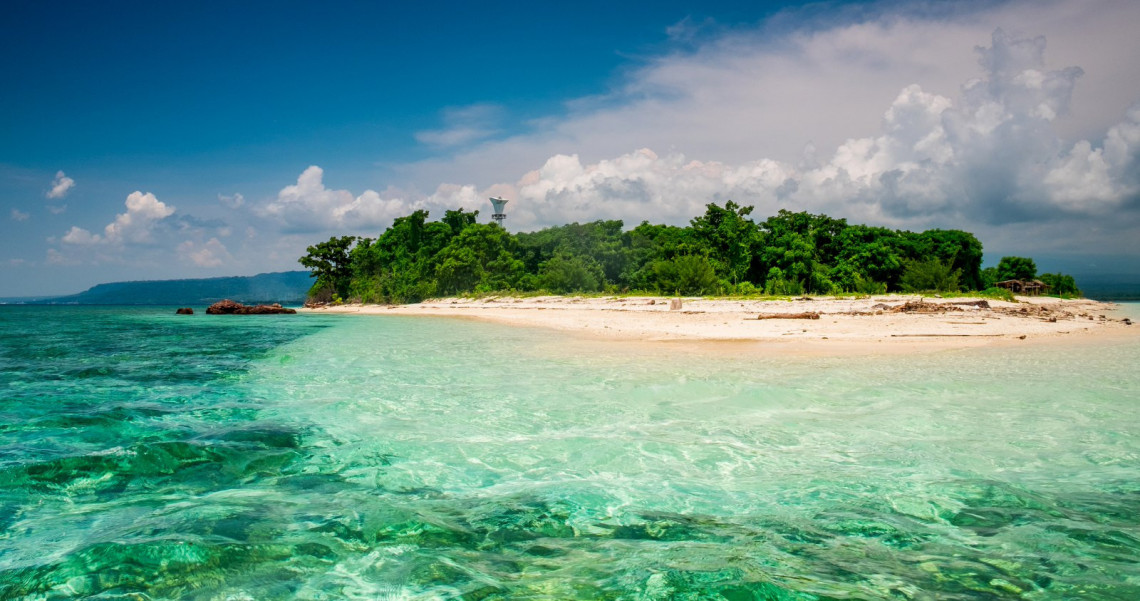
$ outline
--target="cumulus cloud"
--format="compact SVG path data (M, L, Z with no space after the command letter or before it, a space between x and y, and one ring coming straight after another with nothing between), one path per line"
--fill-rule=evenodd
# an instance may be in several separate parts
M94 234L87 230L73 225L68 232L60 240L66 244L83 246L97 244L104 241L101 236Z
M230 261L232 258L225 246L216 238L211 238L203 243L198 243L188 240L180 244L177 249L179 256L185 261L201 267L211 268L220 266Z
M758 206L757 215L783 208L826 212L851 219L899 227L961 227L978 231L1031 223L1041 233L1046 224L1099 219L1106 233L1133 221L1120 215L1138 208L1137 119L1128 107L1140 99L1140 82L1133 62L1121 59L1140 54L1140 40L1131 27L1140 17L1140 4L1123 0L971 3L944 10L927 4L883 3L821 17L818 10L770 19L753 28L721 28L714 24L680 23L669 31L675 50L646 58L619 74L608 93L569 102L565 113L531 123L530 131L462 147L453 154L398 167L397 174L428 190L441 181L474 183L481 209L487 196L502 194L515 200L508 208L508 228L524 229L576 220L615 217L631 224L641 220L684 222L709 201L733 200ZM433 193L404 199L408 208L440 198Z
M357 197L347 190L327 189L323 182L324 171L318 166L309 166L298 178L297 183L283 188L274 200L261 206L257 212L263 216L278 220L290 232L312 232L336 229L348 229L353 231L388 224L394 217L402 215L410 203L402 198L385 198L376 191L366 190Z
M587 162L578 154L553 153L542 165L512 183L497 183L479 193L472 187L452 186L453 190L469 189L463 197L478 203L493 190L514 199L507 224L522 229L557 223L608 218L681 223L702 211L705 203L732 200L758 206L761 215L785 208L821 211L855 220L904 227L983 227L1079 218L1102 218L1136 203L1140 192L1140 105L1133 108L1100 139L1068 142L1058 133L1057 122L1071 115L1074 93L1085 72L1077 66L1051 68L1047 63L1045 37L1017 38L998 28L991 33L989 43L975 47L975 73L952 94L941 94L917 84L904 85L878 109L879 122L873 134L847 138L825 153L813 146L794 159L711 160L686 158L685 153L649 147ZM446 199L441 190L420 202L430 204ZM835 43L841 48L855 36L849 33ZM609 109L596 114L608 120ZM969 46L959 49L969 57ZM763 106L752 109L762 116Z
M155 225L175 212L175 208L160 201L151 193L136 191L127 196L125 203L127 211L116 216L115 220L105 226L102 234L96 234L74 225L61 239L65 244L80 246L88 246L101 244L118 245L126 243L144 244L153 243L152 231Z
M20 211L14 207L10 212L10 218L15 221L25 221L30 218L30 214Z
M976 75L962 83L955 94L940 94L916 84L904 85L878 110L879 120L875 133L846 139L827 151L811 146L792 160L761 158L724 162L646 147L587 162L580 154L556 153L514 182L498 182L481 188L471 184L442 184L427 196L367 190L359 195L325 187L321 168L312 165L259 211L295 232L376 230L414 209L485 208L487 196L503 195L512 199L507 226L517 229L596 219L682 223L702 211L705 203L732 200L757 206L761 216L785 208L824 212L858 221L902 227L989 227L1064 219L1103 217L1137 202L1140 185L1140 105L1132 109L1099 140L1065 141L1054 126L1072 111L1073 96L1084 71L1075 65L1052 69L1047 63L1044 37L1020 38L998 29L991 33L989 43L974 48Z
M390 189L357 193L324 187L322 169L313 166L256 211L281 223L287 232L373 232L414 209L487 208L487 196L509 197L507 227L517 230L595 219L684 223L710 202L736 201L757 206L757 216L785 208L823 212L861 222L910 228L961 227L1002 239L1041 237L1060 249L1066 234L1090 241L1136 225L1140 203L1140 104L1140 80L1124 57L1140 53L1140 41L1128 25L1140 17L1140 4L1113 0L1097 2L1097 11L1073 0L970 5L967 10L883 14L870 11L868 18L840 19L789 29L723 30L681 22L671 33L686 49L653 58L622 74L612 93L568 102L566 114L538 121L531 132L495 140L495 115L480 122L478 111L445 113L443 129L420 133L420 141L455 154L396 168L415 187L435 190L427 194ZM1088 45L1089 32L1095 32L1099 45Z
M50 199L62 199L74 187L75 181L71 178L66 176L62 170L57 172L52 182L52 188L46 193L46 197Z

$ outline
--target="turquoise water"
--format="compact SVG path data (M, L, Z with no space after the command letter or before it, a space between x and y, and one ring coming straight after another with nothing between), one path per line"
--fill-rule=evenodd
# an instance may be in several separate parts
M972 350L905 357L745 358L678 347L579 342L547 332L456 320L349 316L174 316L172 310L0 306L0 599L893 599L1140 599L1140 343Z

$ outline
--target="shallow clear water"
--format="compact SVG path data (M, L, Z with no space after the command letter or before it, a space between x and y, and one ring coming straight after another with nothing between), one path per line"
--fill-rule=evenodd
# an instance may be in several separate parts
M1140 589L1140 343L974 350L905 357L747 359L677 347L587 343L544 332L455 320L348 316L175 316L168 310L0 307L0 599L19 598L360 599L1136 599Z

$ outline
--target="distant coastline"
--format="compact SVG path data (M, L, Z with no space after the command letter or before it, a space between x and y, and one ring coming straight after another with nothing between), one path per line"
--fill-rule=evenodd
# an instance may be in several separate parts
M163 306L167 305L206 306L223 299L229 299L248 304L270 303L301 304L313 282L307 271L291 271L258 274L253 276L238 276L211 278L117 282L97 285L73 295L0 298L0 304L47 305L100 305Z

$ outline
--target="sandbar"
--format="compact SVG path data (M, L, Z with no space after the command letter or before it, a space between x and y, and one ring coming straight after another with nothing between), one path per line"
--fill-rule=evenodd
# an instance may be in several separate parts
M908 353L991 346L1065 342L1077 344L1140 340L1140 325L1134 328L1128 318L1115 313L1116 304L1088 299L1060 299L1049 297L1017 297L1017 302L965 297L944 298L892 294L858 298L809 297L787 300L680 298L629 296L588 297L570 296L444 298L403 305L371 305L349 304L304 309L311 313L330 313L446 317L483 320L502 324L555 330L589 338L654 343L699 343L706 348L715 342L736 352L765 352L827 355Z

